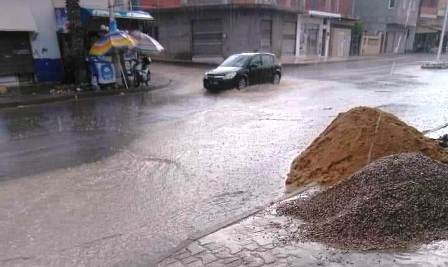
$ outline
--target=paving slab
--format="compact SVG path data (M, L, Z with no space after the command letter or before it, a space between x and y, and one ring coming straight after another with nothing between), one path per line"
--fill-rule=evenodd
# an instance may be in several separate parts
M336 267L345 266L445 266L448 262L448 241L441 241L426 245L407 251L357 251L343 250L312 242L297 241L295 237L297 227L304 222L296 218L292 218L276 215L274 205L254 214L244 220L230 226L221 229L216 232L194 241L187 247L192 248L199 247L205 249L197 256L202 259L201 266L292 266L296 267L329 266ZM175 260L177 253L158 263L160 267L169 266L170 260ZM223 254L230 257L222 259ZM294 198L285 201L290 201Z

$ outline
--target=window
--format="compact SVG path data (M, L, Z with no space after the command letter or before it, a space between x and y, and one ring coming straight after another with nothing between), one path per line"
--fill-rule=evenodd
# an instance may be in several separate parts
M326 0L325 3L325 11L331 11L331 7L332 1L330 0Z
M341 5L340 0L337 0L336 3L336 12L339 13L340 11L340 9Z
M260 28L261 26L261 40L260 47L262 51L266 51L270 52L271 51L272 39L272 21L270 20L262 20L261 23Z
M249 56L243 55L232 55L223 62L220 66L225 67L241 67L245 66L249 58Z
M115 9L118 10L123 10L127 9L127 6L125 6L124 0L115 0L114 3Z
M389 7L390 9L395 7L396 3L396 1L394 0L389 0Z
M269 67L273 65L274 63L273 57L269 55L262 55L262 58L263 66L269 66Z
M255 65L256 67L260 67L262 64L261 56L259 55L257 55L253 57L251 61L250 65Z

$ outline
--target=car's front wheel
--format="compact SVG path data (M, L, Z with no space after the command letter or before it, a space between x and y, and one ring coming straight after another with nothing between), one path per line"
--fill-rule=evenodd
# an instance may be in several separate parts
M273 77L273 79L272 83L276 85L280 84L281 76L279 73L275 73Z
M237 85L237 89L241 90L242 89L246 87L247 87L247 79L243 77L239 78Z

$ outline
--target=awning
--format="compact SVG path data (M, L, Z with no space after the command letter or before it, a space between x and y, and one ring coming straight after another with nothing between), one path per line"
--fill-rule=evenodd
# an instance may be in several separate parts
M422 26L418 26L416 29L416 34L423 34L432 33L436 33L441 30L439 30L429 27Z
M146 20L154 20L154 19L148 12L142 11L115 11L115 17L118 18L125 19ZM81 8L81 15L83 18L92 17L109 17L109 10L95 9Z
M340 18L342 17L341 14L337 13L326 12L313 10L309 10L309 15L318 17L333 18Z
M7 0L0 0L0 31L18 31L33 32L37 32L37 28L35 23L34 18L28 5L22 0L17 0L13 1Z

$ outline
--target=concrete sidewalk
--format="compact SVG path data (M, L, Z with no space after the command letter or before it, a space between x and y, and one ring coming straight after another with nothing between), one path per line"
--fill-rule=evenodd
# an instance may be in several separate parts
M320 56L302 57L297 57L293 56L289 57L282 57L280 61L281 61L283 66L297 66L304 65L302 66L311 65L334 63L349 62L380 59L388 57L393 57L404 56L402 55L379 55L375 56L362 56L340 57L324 57Z
M22 106L39 104L63 101L71 100L75 100L96 97L117 95L133 93L146 92L166 87L170 85L172 80L162 75L153 72L152 80L149 85L150 86L145 87L125 89L125 88L114 89L94 91L84 91L78 92L71 90L62 90L59 92L56 91L52 92L44 89L42 92L16 92L12 94L6 94L0 95L0 108L8 108Z
M280 60L283 66L302 66L322 64L335 63L347 62L368 60L372 60L385 58L405 56L406 55L380 55L376 56L362 56L340 57L329 57L327 58L319 56L305 57L297 57L293 56L287 57L283 56ZM188 65L194 65L215 66L220 64L224 59L219 57L204 57L200 58L195 58L192 60L168 59L162 58L153 58L154 61L169 63Z
M342 250L311 242L301 242L294 238L298 233L298 226L303 223L298 219L277 215L275 210L276 204L256 213L232 225L200 238L190 240L173 253L159 262L158 267L209 266L222 266L226 267L249 266L307 267L318 266L444 266L448 261L448 244L444 241L407 251L356 251ZM284 201L290 201L296 198L305 197L315 189L311 188L310 190Z

